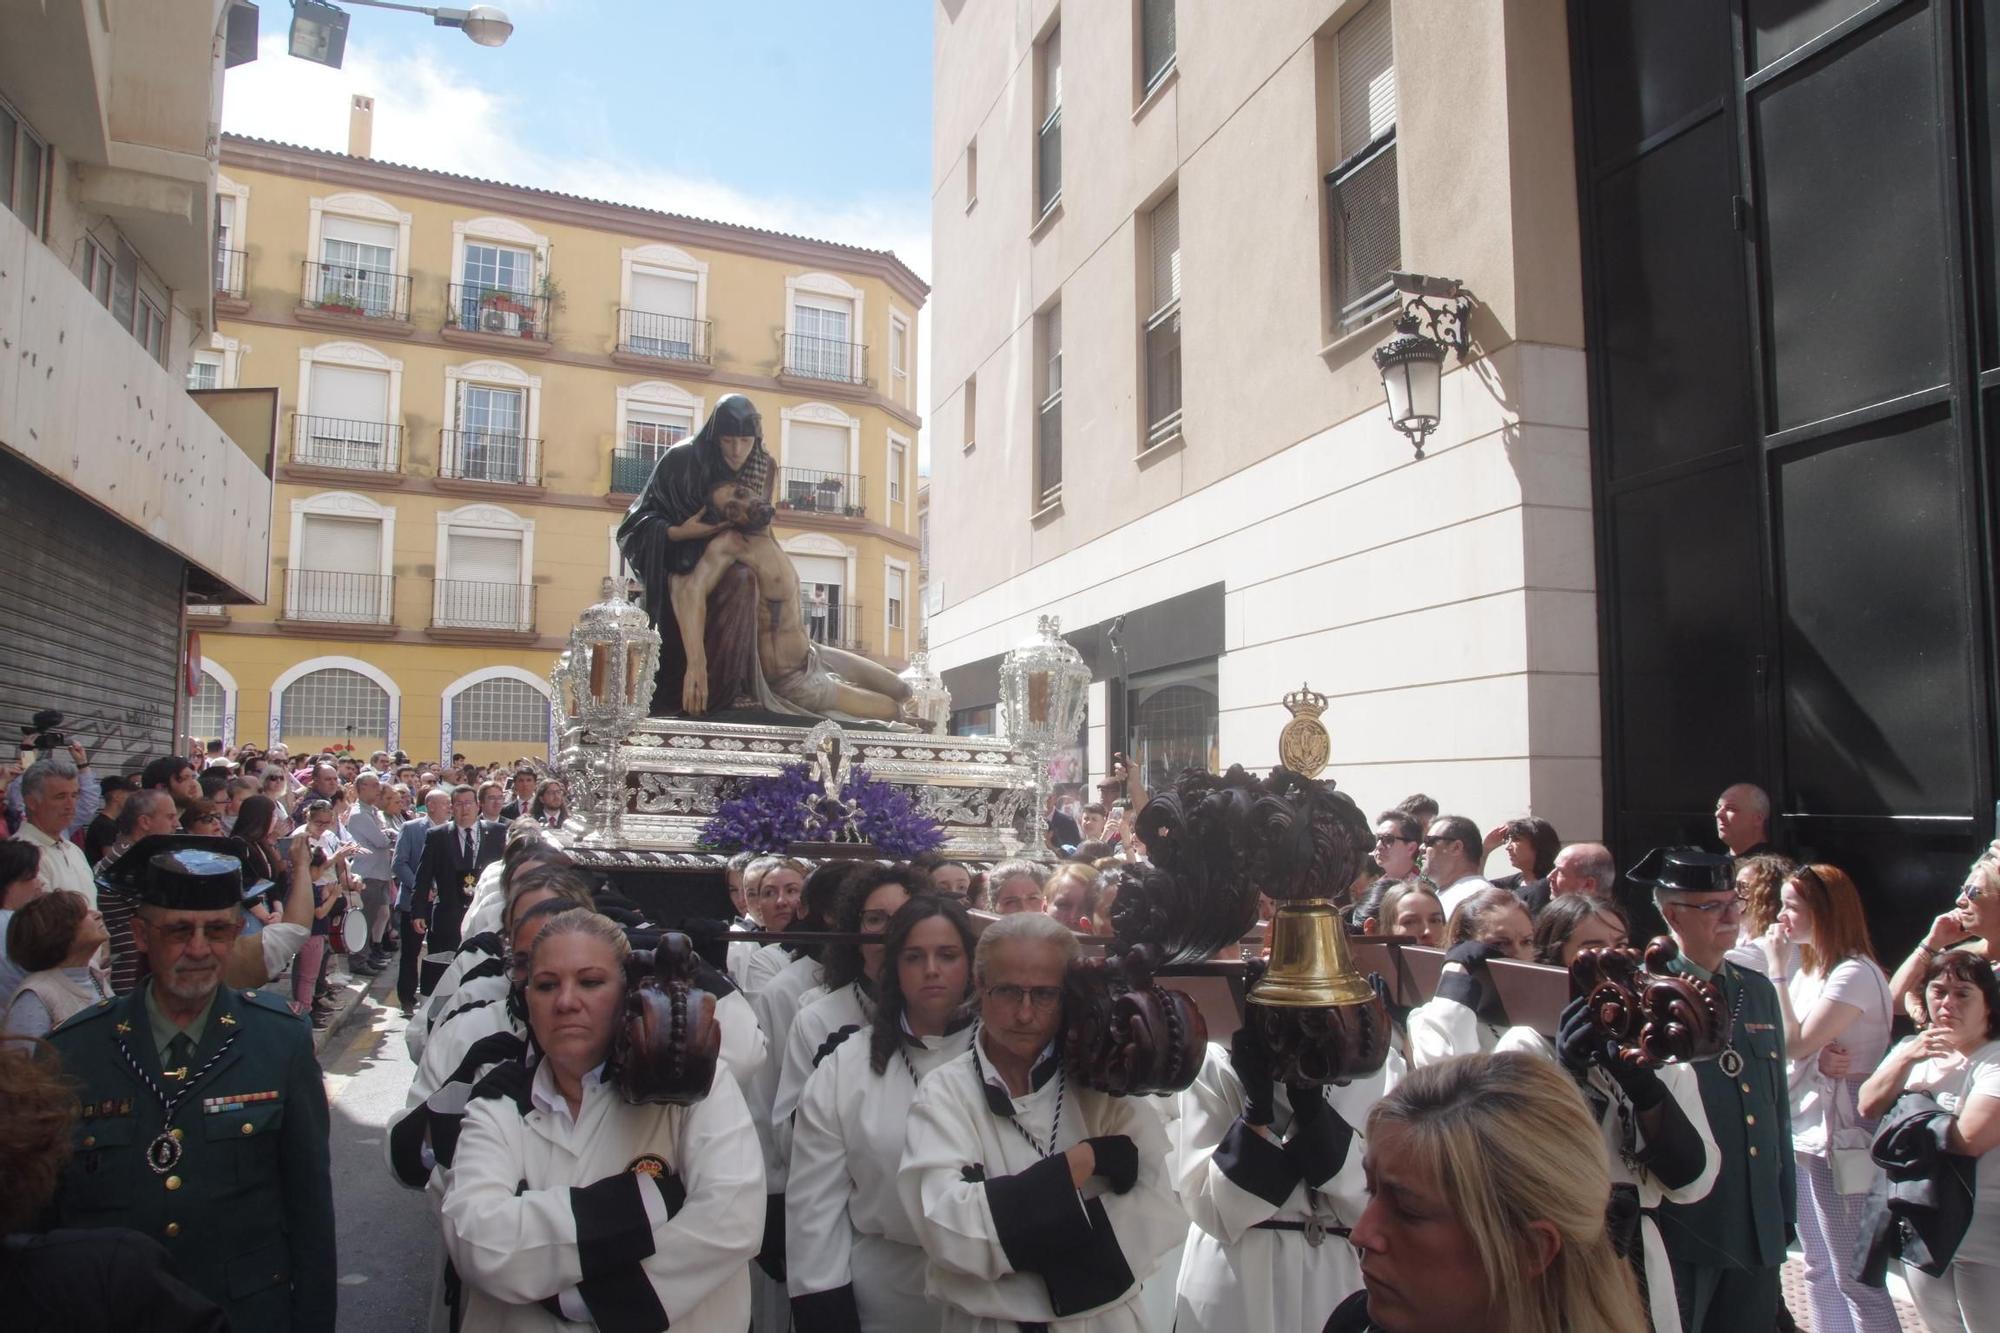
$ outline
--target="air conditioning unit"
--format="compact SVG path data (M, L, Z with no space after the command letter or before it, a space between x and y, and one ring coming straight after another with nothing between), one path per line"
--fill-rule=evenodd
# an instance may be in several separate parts
M518 317L508 312L496 309L485 309L480 312L479 326L481 331L492 333L510 334L516 331Z

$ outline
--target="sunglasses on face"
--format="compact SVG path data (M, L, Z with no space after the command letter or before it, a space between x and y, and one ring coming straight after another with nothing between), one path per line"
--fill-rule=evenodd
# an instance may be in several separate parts
M1404 843L1418 843L1420 839L1404 837L1393 835L1383 834L1377 836L1375 840L1378 845L1386 845Z

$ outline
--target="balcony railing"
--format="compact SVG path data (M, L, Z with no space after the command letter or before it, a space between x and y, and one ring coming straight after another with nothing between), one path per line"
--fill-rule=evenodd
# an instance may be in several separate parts
M496 583L442 579L435 581L432 626L436 628L476 629L515 632L532 632L535 626L535 587L531 584Z
M781 470L776 500L777 507L783 509L858 518L865 515L865 476L808 469L788 468Z
M245 275L247 255L243 250L217 248L214 260L214 278L216 294L242 300L245 294Z
M840 340L800 334L785 334L784 373L799 377L859 385L867 383L867 346Z
M379 269L305 261L302 265L302 304L326 314L340 314L372 319L405 320L409 319L410 276Z
M398 468L402 430L399 424L296 414L292 462L296 465L347 469L376 472L393 472Z
M541 440L517 434L487 430L445 430L440 432L439 476L443 478L538 486Z
M858 653L865 651L860 632L863 621L862 608L857 604L817 602L805 597L800 608L806 631L813 642Z
M656 449L627 447L613 450L611 470L611 492L617 494L637 494L644 489L662 452Z
M548 320L550 301L547 295L466 284L449 284L444 327L498 336L545 340L549 337Z
M620 308L618 352L664 360L708 364L710 360L709 321L626 308Z
M285 617L290 620L328 623L391 624L393 601L393 579L391 575L365 574L306 569L286 570Z

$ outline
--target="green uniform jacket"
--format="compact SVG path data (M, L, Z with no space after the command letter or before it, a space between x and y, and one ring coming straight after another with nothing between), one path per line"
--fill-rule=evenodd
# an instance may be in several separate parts
M1725 1010L1735 1014L1739 993L1743 1000L1730 1041L1745 1063L1733 1079L1713 1059L1696 1064L1698 1085L1722 1165L1706 1198L1686 1205L1662 1204L1657 1220L1668 1255L1678 1263L1728 1268L1776 1268L1784 1263L1787 1246L1796 1229L1796 1193L1783 1025L1775 991L1769 979L1726 962L1715 977ZM1674 969L1697 975L1680 959Z
M180 1091L180 1082L163 1076L141 989L82 1011L49 1036L68 1075L78 1083L82 1112L54 1207L60 1227L128 1227L163 1244L184 1281L222 1306L234 1330L331 1333L335 1322L336 1276L327 1101L308 1026L279 1000L260 991L219 990L188 1068L188 1090L167 1127L158 1098L126 1060L125 1049L169 1099ZM167 1171L155 1171L146 1158L148 1145L167 1128L175 1132L183 1152Z

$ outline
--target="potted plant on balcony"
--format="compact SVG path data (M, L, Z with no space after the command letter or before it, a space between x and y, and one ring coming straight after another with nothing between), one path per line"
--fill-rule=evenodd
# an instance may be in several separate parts
M352 298L344 295L339 295L319 301L318 308L322 313L359 317L367 313L365 309Z

